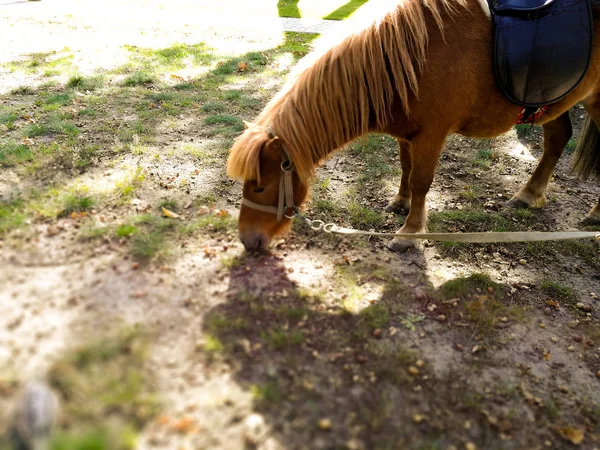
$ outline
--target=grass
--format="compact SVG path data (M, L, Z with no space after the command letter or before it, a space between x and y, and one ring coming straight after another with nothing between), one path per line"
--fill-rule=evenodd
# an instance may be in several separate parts
M101 88L104 84L104 78L102 75L90 76L76 75L72 75L66 83L66 87L83 91L93 91Z
M564 285L553 281L548 279L545 279L540 282L540 289L547 295L555 299L573 301L577 300L577 296L574 290L569 286Z
M149 261L154 258L163 258L168 255L169 250L166 244L166 237L175 231L176 225L173 220L146 214L135 218L133 226L141 232L133 233L130 243L130 250L134 258L143 261Z
M19 211L23 203L21 200L6 201L0 200L0 236L14 229L22 227L26 224L26 217Z
M32 161L34 157L33 153L30 147L11 140L3 142L0 142L0 167L11 167L19 165L26 162Z
M299 330L287 330L277 327L262 334L262 340L275 350L285 350L297 346L303 342L303 333Z
M77 195L69 194L64 197L62 204L62 210L59 214L59 216L68 216L75 212L77 213L86 212L92 209L95 203L95 199L91 197L83 195Z
M133 73L125 78L123 82L124 86L131 87L149 85L153 84L157 81L157 77L152 73L146 70L141 70Z
M447 299L458 297L464 298L469 294L480 291L485 293L490 288L496 289L499 287L497 283L493 282L487 273L474 273L467 277L460 277L449 281L442 285L440 289L443 296Z
M491 161L494 159L495 155L493 150L487 148L483 148L478 150L476 157L472 161L472 165L479 167L489 168L491 165Z
M158 411L158 403L151 389L152 382L143 367L147 357L147 349L146 336L137 329L125 329L117 333L106 333L106 337L99 340L83 344L59 359L50 367L48 379L60 398L63 423L69 423L69 427L59 429L52 441L50 448L60 450L107 449L126 450L135 448L137 434L143 427Z

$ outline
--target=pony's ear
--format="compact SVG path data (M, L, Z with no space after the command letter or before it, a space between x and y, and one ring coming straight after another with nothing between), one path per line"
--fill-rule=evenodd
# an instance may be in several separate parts
M276 161L280 161L281 159L282 144L281 140L277 137L273 137L265 143L262 152L262 156L267 159Z

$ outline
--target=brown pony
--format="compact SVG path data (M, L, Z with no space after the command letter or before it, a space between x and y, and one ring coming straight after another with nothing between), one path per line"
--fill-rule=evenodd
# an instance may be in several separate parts
M387 133L397 138L400 145L402 174L399 192L385 210L393 212L411 208L401 232L423 232L426 224L426 198L447 135L455 132L468 137L491 138L511 130L522 108L508 101L495 85L491 56L492 40L491 21L485 0L403 0L394 9L366 28L347 37L329 50L303 71L268 104L259 116L237 140L231 150L227 166L229 176L243 181L243 202L239 218L240 238L248 251L265 248L273 236L289 227L292 204L299 206L306 200L309 181L320 161L348 142L369 132ZM600 171L600 133L596 125L600 123L600 33L596 33L590 69L578 87L560 101L551 105L537 122L544 127L544 153L530 180L510 201L514 205L541 207L546 203L545 190L560 156L573 131L567 110L581 101L592 120L587 122L578 149L580 172L585 175L594 170ZM289 178L294 198L283 205L284 166L294 167ZM588 222L600 222L600 200L587 217ZM395 239L390 244L391 249L400 250L407 242ZM594 9L595 31L600 27L600 10Z

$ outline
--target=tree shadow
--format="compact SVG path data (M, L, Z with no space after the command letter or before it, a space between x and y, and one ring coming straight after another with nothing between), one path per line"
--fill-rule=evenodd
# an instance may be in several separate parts
M387 261L366 256L351 265L340 262L333 277L321 273L327 273L321 262L331 259L320 251L298 257L305 265L292 263L274 254L242 255L230 272L226 302L206 312L203 331L219 349L207 352L207 365L217 367L227 363L239 384L254 395L254 410L266 420L259 434L246 436L248 448L267 446L272 438L290 448L375 448L434 449L474 442L478 448L531 448L546 439L556 442L551 427L556 417L524 401L518 387L520 382L530 386L531 378L521 382L516 374L522 362L531 362L528 346L513 348L509 336L519 340L529 333L523 314L538 301L525 292L514 294L511 286L495 283L483 273L456 279L435 289L428 277L427 259L421 252ZM289 273L306 270L305 264L319 268L309 280L324 282L318 290L301 287ZM586 423L595 423L592 407L583 412L569 406L561 410L561 419L577 417ZM532 413L547 427L533 434L530 425L513 419ZM378 287L380 294L373 299L360 298L360 286ZM541 386L528 387L550 402L556 398ZM349 312L355 301L361 306ZM539 364L541 354L533 359Z

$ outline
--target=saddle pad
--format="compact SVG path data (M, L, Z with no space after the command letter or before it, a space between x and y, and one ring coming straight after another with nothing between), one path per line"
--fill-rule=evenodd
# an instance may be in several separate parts
M556 102L573 90L583 78L590 63L593 33L593 22L590 0L556 0L542 8L528 12L512 9L495 9L494 4L490 3L494 25L494 70L497 85L511 101L526 107L537 107Z

